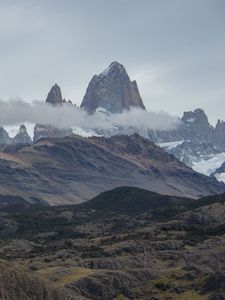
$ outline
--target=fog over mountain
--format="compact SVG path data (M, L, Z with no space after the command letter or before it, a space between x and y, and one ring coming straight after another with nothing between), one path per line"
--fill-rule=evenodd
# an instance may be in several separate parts
M0 300L225 300L225 47L225 0L46 0L0 0L0 292Z
M9 101L0 101L0 118L1 126L20 124L26 122L48 125L50 124L59 128L63 128L75 126L79 126L91 129L110 129L114 123L119 126L128 127L133 126L140 128L159 130L168 130L176 128L180 123L179 119L164 112L148 112L144 110L133 108L131 110L116 114L109 115L110 117L102 113L97 112L90 115L84 110L70 104L65 104L62 106L53 106L40 101L35 101L31 103L26 102L20 99L16 99Z
M183 111L188 111L200 107L204 109L211 123L215 124L218 118L224 119L225 111L224 101L225 97L224 83L225 79L225 34L224 1L218 0L163 1L145 0L140 1L124 0L107 1L101 0L51 1L10 1L2 0L0 4L0 38L1 42L0 57L1 72L0 77L0 98L7 100L18 95L26 101L44 100L53 80L59 83L65 90L65 97L79 106L92 75L102 71L113 59L122 62L126 67L131 77L137 80L143 101L148 110L164 110L171 114L182 116Z

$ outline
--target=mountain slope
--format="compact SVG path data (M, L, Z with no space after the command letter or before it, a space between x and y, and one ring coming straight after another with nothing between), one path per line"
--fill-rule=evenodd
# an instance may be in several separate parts
M97 212L106 214L115 213L127 215L152 214L152 219L155 220L159 218L165 218L172 217L179 214L181 212L197 209L211 205L217 205L220 203L224 203L225 199L225 193L222 194L209 196L197 199L164 195L157 193L134 187L130 187L119 187L102 193L94 198L76 206L77 209L93 210ZM221 214L223 214L223 210L221 210Z
M0 260L0 298L6 300L29 300L33 299L40 300L46 299L44 300L70 300L71 298L67 293L67 292L62 289L57 289L45 282L41 279L20 267L22 266L14 267L16 265L3 260Z
M50 204L78 203L89 199L104 191L121 186L135 186L164 194L195 198L206 195L219 193L225 191L225 186L214 179L198 174L148 140L136 135L131 136L116 136L109 138L100 137L84 138L73 136L62 138L44 138L34 144L23 147L10 152L0 152L0 194L7 194L19 196L31 202L36 202L37 198Z

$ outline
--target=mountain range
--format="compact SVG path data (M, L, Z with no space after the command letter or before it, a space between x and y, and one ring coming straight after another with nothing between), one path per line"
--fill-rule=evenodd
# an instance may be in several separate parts
M97 129L91 131L93 135L110 136L119 134L126 135L137 133L152 141L162 147L168 152L172 154L187 165L206 175L213 175L219 180L223 180L225 174L221 170L222 163L225 162L225 122L219 119L215 127L210 124L206 115L202 109L198 108L193 111L184 112L183 116L179 120L179 126L172 130L154 130L150 129L144 132L133 126L127 128L114 124L111 129ZM108 119L112 115L119 114L132 108L146 110L139 92L138 86L136 81L131 81L123 65L117 62L112 62L109 67L98 75L94 75L89 84L85 95L81 104L81 108L91 114L96 112L104 114ZM19 132L15 137L11 138L3 127L0 128L0 142L1 148L8 144L30 144L44 137L64 137L76 133L86 136L85 129L77 131L70 128L59 129L51 125L36 124L34 127L33 142L29 136L24 125L21 125ZM46 101L47 105L60 106L66 104L70 104L72 109L73 105L70 100L66 101L62 96L61 88L56 84L54 84L47 96Z
M74 135L62 138L43 138L33 144L25 146L19 145L5 147L0 154L0 179L1 183L0 190L1 195L19 196L29 203L41 202L51 205L77 203L87 200L106 190L125 185L140 187L153 191L169 195L184 196L192 198L198 198L205 195L222 193L225 189L225 185L212 178L197 173L170 154L166 152L149 140L136 134L131 136L114 136L110 138L100 137L85 138Z
M215 128L211 126L206 115L202 109L197 109L192 112L185 112L174 130L151 130L143 131L133 126L118 126L114 123L112 128L99 128L88 133L86 128L80 128L79 135L74 135L74 128L58 128L50 124L33 124L34 132L32 141L23 123L15 137L10 137L4 128L0 129L0 300L128 300L137 299L150 300L176 299L223 300L225 293L225 260L224 256L225 238L225 184L219 181L225 181L224 122L219 120ZM122 65L114 62L104 71L92 79L79 109L87 119L93 116L105 116L105 120L135 109L147 113L139 93L137 83L131 80ZM74 109L74 105L68 100L63 99L60 87L56 83L48 94L45 106L59 111L65 105L67 109ZM207 176L196 172L193 168L203 173L207 165Z

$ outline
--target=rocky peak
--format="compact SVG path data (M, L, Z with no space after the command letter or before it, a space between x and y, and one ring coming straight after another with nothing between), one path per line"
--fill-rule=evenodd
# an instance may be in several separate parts
M31 144L32 142L31 138L27 132L27 130L25 126L25 125L22 124L20 127L19 132L13 139L13 144Z
M205 113L203 109L198 108L193 111L184 112L182 119L183 122L191 124L192 123L200 123L206 125L210 125L208 121L207 115Z
M26 132L27 134L27 130L24 124L20 125L19 133L25 134Z
M117 76L120 72L123 75L127 75L126 70L123 65L117 62L112 62L103 72L98 75L101 76L108 76L110 74L113 76Z
M194 139L200 140L206 142L211 142L213 138L214 132L214 128L211 126L205 113L202 109L198 108L193 111L184 112L183 116L181 119L184 123L183 131L184 131L182 134L185 139L196 140Z
M95 75L92 79L89 84L81 105L84 109L91 113L95 111L97 108L101 107L107 110L112 113L119 113L124 110L128 110L132 107L136 107L138 108L145 109L145 107L139 93L138 87L136 81L131 81L123 65L122 65L117 62L114 62L109 65L110 66L98 75Z
M60 87L56 84L51 88L51 89L49 93L48 94L46 101L46 103L49 103L53 105L61 105L63 102L62 95Z

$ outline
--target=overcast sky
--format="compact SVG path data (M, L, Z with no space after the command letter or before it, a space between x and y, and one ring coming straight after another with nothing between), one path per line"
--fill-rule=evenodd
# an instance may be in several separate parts
M0 98L5 100L18 96L26 101L39 100L44 100L51 86L56 82L60 85L64 97L71 100L75 103L80 104L88 83L93 75L102 71L113 61L118 61L125 66L131 78L137 80L142 97L147 109L156 111L163 110L174 115L182 115L182 111L202 107L206 111L212 123L218 118L225 119L225 0L70 0L59 1L55 0L23 1L0 0Z

